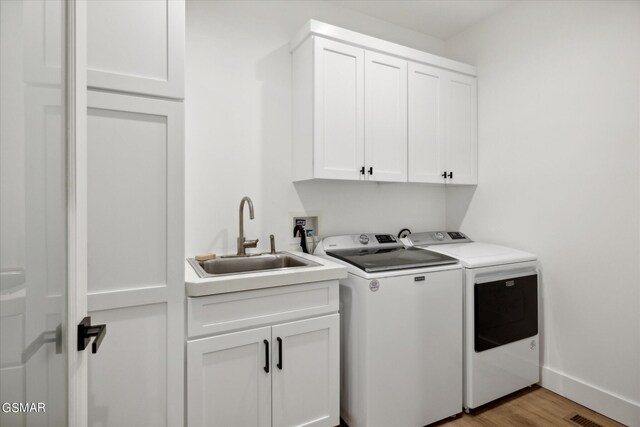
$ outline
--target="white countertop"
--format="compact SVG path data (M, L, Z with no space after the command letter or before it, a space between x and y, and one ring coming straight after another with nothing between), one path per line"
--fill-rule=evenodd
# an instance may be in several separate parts
M193 297L265 288L339 279L347 277L347 269L343 266L323 258L299 252L286 251L290 254L316 262L319 266L247 273L241 274L222 275L217 277L200 278L191 265L185 259L185 284L187 297Z

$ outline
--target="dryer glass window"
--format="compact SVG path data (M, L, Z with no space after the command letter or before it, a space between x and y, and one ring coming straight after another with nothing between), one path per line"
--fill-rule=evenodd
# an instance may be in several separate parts
M475 284L474 295L475 345L475 351L480 352L536 335L538 331L538 309L537 274L509 279Z

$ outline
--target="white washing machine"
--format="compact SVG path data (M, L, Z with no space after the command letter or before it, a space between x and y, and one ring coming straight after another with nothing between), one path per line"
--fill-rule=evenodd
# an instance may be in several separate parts
M536 256L526 252L497 245L475 242L460 232L437 231L410 234L405 241L409 246L422 248L448 255L459 260L464 270L464 407L467 411L526 387L539 382L540 357L539 342L539 304L538 267Z
M328 237L321 241L314 253L344 264L348 270L348 277L340 281L341 345L341 417L351 427L419 427L462 412L462 270L456 259L439 253L406 247L394 236L386 234L363 234Z

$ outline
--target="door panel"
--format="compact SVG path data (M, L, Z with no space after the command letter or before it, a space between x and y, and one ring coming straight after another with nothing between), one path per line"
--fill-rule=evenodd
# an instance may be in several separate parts
M296 426L334 426L339 424L339 314L273 326L272 330L273 404L273 427ZM280 352L278 337L281 341L282 352Z
M314 139L315 177L320 178L327 178L357 180L361 179L360 168L364 166L364 54L362 49L316 37L314 49L315 72L314 89L314 125Z
M37 0L0 2L0 201L0 403L4 404L0 416L0 426L59 426L68 424L68 358L67 343L70 338L67 320L68 274L68 154L66 78L66 2ZM6 410L5 403L17 405Z
M538 334L538 301L537 274L523 277L512 278L484 283L476 283L474 287L474 347L476 352L480 352L536 335Z
M447 73L445 88L446 93L445 114L445 137L446 143L445 170L453 173L453 178L447 181L457 184L477 184L477 101L476 78L451 73Z
M167 173L168 121L166 115L153 115L130 111L119 111L108 109L99 103L92 103L88 116L89 149L88 153L89 181L89 227L88 231L90 264L88 286L89 293L107 292L121 289L160 286L166 286L167 228Z
M155 1L91 1L87 3L87 78L89 87L175 98L184 98L184 83L185 7L183 1L169 0L157 0ZM144 31L138 30L141 22L145 22Z
M95 316L92 323L113 322L99 351L109 356L92 355L93 360L89 365L89 417L95 425L103 427L121 425L132 420L139 426L181 426L184 422L184 290L184 240L183 103L103 92L88 91L87 143L87 163L88 311ZM107 373L124 371L136 385L130 386ZM146 358L152 361L145 369L142 360ZM147 338L147 330L154 331Z
M442 70L436 68L414 63L409 63L408 78L408 90L409 94L408 113L408 181L413 182L438 183L443 182L442 173L444 169L442 162L443 154L443 147L441 121L442 85L443 87Z
M265 327L187 342L187 405L188 409L187 420L189 427L232 427L271 426L271 376L272 364L271 349L267 350L265 341L269 342L271 338L271 327ZM265 354L269 354L269 364L266 364ZM269 372L265 372L265 366L269 367Z
M156 427L167 426L169 402L167 398L168 376L169 368L167 358L167 309L166 304L156 304L118 308L90 312L93 324L107 324L108 332L97 354L92 354L89 360L89 426L97 427L126 425Z
M407 61L377 53L365 51L365 166L367 170L367 176L369 180L407 182Z

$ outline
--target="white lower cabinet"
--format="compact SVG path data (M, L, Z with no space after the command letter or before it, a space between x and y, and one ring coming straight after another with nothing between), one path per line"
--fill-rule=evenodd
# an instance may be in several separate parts
M187 374L188 392L187 405L189 426L204 426L217 427L244 426L248 427L255 426L265 427L271 425L271 384L272 380L270 363L271 359L267 343L271 341L271 327L264 327L187 342Z
M188 305L188 322L197 322L201 325L217 321L218 314L211 313L210 320L202 318L207 309L194 311L194 307L216 306L218 313L225 312L227 307L238 307L248 301L262 302L260 315L247 316L246 320L252 319L257 327L195 339L187 340L187 424L191 427L309 426L320 427L331 427L339 424L339 321L337 293L338 281L296 285L265 290L248 291L194 298ZM278 301L287 298L281 294L287 288L286 293L297 298L305 297L305 308L288 310L271 297L278 296ZM322 306L330 314L308 318L310 313L320 311ZM269 322L268 318L292 321L282 322Z
M272 422L274 427L295 426L334 426L338 424L339 403L338 399L339 393L339 314L310 319L272 326L273 357L272 394Z

